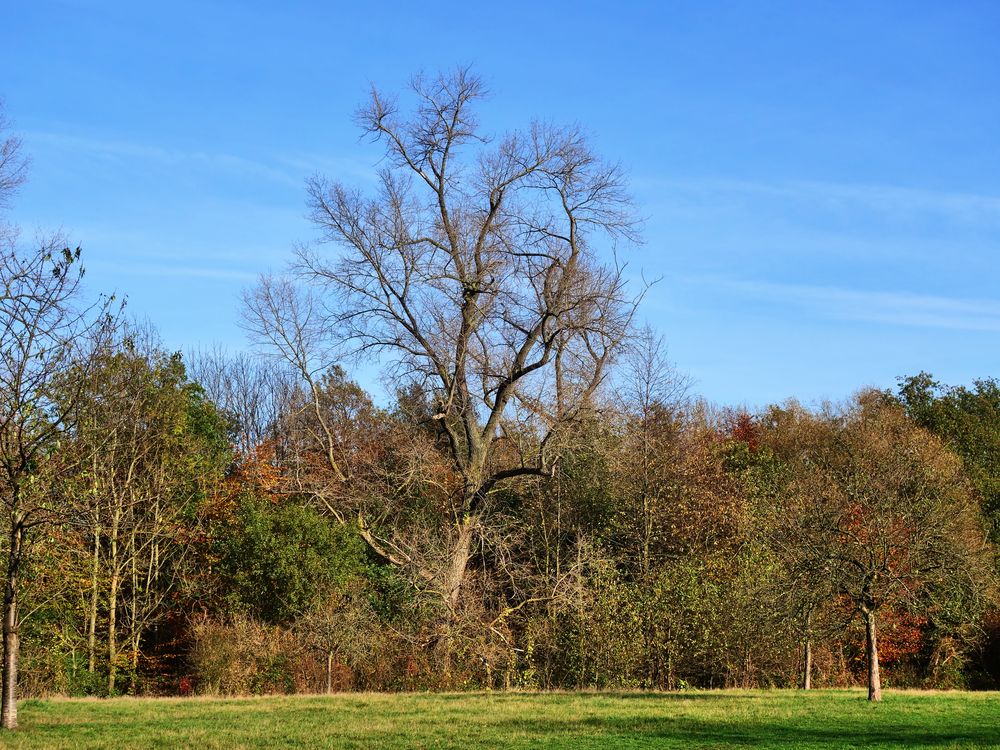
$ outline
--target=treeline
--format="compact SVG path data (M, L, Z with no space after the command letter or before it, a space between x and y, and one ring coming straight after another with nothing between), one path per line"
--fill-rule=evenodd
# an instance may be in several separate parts
M31 247L5 224L0 239L0 491L4 507L3 727L16 727L16 688L30 694L256 693L361 689L808 686L867 682L872 700L880 697L883 671L892 685L988 687L999 678L995 543L1000 535L1000 391L994 380L948 389L923 374L903 380L897 392L864 391L847 403L811 409L791 402L755 412L712 407L694 398L667 362L660 337L634 322L644 293L625 282L625 267L594 248L638 240L637 222L621 169L596 157L580 130L541 123L498 137L483 132L474 113L485 87L468 69L411 81L411 108L375 90L356 120L385 151L372 195L317 176L308 183L309 209L320 240L300 250L287 276L265 278L245 296L242 316L256 354L169 353L111 297L87 301L78 252L57 236ZM389 397L377 404L341 367L366 357L381 367ZM0 143L0 205L24 176L16 138Z
M59 479L60 518L46 528L25 575L22 679L27 694L241 693L448 688L660 688L741 686L844 685L867 681L866 624L875 632L880 662L893 686L996 687L998 638L993 551L986 534L996 529L991 461L1000 455L1000 392L991 380L971 390L938 388L925 374L904 380L898 393L865 392L844 406L810 410L792 402L757 413L717 409L680 397L672 373L633 366L572 426L553 474L494 492L477 525L460 596L453 601L432 571L446 569L458 534L453 501L457 482L430 407L410 392L381 409L337 368L321 378L314 403L296 378L265 360L200 354L191 365L127 337L95 364L61 451L72 468ZM331 445L348 482L334 476L330 467ZM655 376L635 388L637 371Z

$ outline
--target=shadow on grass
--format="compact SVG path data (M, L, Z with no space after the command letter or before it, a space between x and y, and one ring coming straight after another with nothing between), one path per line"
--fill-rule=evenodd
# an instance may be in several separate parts
M767 694L759 691L755 693L724 692L718 691L681 691L661 692L633 691L624 690L620 691L567 693L565 694L574 699L584 698L597 699L609 699L644 701L688 701L692 700L723 701L727 702L739 699L746 700L760 700L761 696ZM543 692L538 695L547 695Z
M656 742L657 746L714 747L825 748L872 748L1000 747L1000 731L992 726L909 726L904 723L870 726L853 722L823 726L793 725L799 717L789 717L788 723L778 723L771 719L760 721L749 719L742 723L732 719L711 720L699 718L673 716L660 718L638 717L591 717L579 720L546 719L512 720L497 723L495 727L537 734L539 738L577 735L606 737L610 744Z

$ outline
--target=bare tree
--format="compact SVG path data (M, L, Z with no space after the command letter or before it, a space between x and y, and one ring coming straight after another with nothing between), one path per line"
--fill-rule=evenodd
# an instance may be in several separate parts
M332 591L324 600L304 614L296 623L296 628L309 648L321 655L325 662L325 691L328 695L334 692L334 668L337 660L351 667L359 666L372 657L371 634L379 630L378 618L364 595L348 587L344 592Z
M0 208L8 208L11 199L26 178L27 168L27 161L22 152L22 143L19 137L10 134L11 123L5 114L2 101L0 103Z
M11 248L0 254L0 480L3 503L7 512L9 541L5 583L3 634L4 641L2 726L16 728L16 694L20 623L18 605L19 576L27 550L28 534L34 528L61 518L62 504L58 496L40 491L44 486L52 489L54 476L63 476L69 469L61 465L56 443L72 422L75 403L88 376L91 346L99 347L115 324L111 298L81 308L76 306L82 274L78 251L45 246L41 250L23 254ZM68 375L75 379L68 389L65 380Z
M488 516L491 496L501 483L525 477L550 477L557 457L556 436L593 404L593 398L629 328L636 302L627 292L621 266L601 263L592 243L597 236L634 241L636 225L620 168L596 157L579 128L536 123L493 141L481 132L474 107L487 94L481 80L465 69L430 80L419 76L410 83L417 105L407 116L393 99L375 89L356 117L363 131L385 147L385 166L378 173L378 193L369 197L340 183L316 176L308 185L310 216L323 235L319 247L300 250L295 269L311 290L294 297L278 282L266 282L249 300L248 320L256 335L280 351L309 379L332 341L340 354L376 356L395 383L416 389L432 405L433 419L458 482L450 496L447 553L438 569L421 571L453 613L458 604L478 529ZM327 243L340 249L329 254Z
M675 488L682 485L677 475L683 463L681 432L685 403L690 385L690 379L677 372L668 359L664 341L647 324L629 343L620 373L620 385L616 389L618 413L621 419L620 438L611 457L617 462L621 483L618 489L635 527L633 541L641 551L639 570L644 577L651 573L654 555L653 551L657 538L664 536L663 521L671 519L671 506L678 505Z
M295 387L296 374L273 359L246 352L231 353L219 347L192 352L186 357L187 367L192 379L204 388L207 396L230 419L233 443L241 455L246 455L266 441L275 438L278 423L291 407L290 403Z

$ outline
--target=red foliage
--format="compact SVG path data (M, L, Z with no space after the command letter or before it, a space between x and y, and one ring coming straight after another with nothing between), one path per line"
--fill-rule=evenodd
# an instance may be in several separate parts
M745 443L751 453L755 453L759 449L760 443L760 432L759 427L753 417L745 411L741 411L729 417L727 426L728 437L733 440Z
M878 641L880 661L885 664L890 665L913 656L920 652L923 645L927 618L913 615L906 612L889 609L883 609L880 613L880 622L878 636Z

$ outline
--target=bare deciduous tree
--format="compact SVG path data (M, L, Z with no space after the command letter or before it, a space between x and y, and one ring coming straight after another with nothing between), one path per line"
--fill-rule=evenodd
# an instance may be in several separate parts
M77 306L82 274L78 251L48 246L26 254L10 248L0 254L0 480L8 524L8 554L5 583L3 635L4 644L2 725L7 729L16 727L16 694L20 620L18 606L20 574L27 550L28 534L34 528L61 518L61 504L51 487L43 489L41 479L65 474L55 444L71 423L75 403L89 372L90 347L106 339L115 324L110 298L82 308ZM65 378L71 371L78 382L67 390ZM63 398L54 399L57 388Z
M378 172L378 193L369 197L340 183L316 176L308 185L310 216L323 235L319 247L300 250L295 269L311 290L292 299L277 282L265 283L249 300L250 327L308 377L315 372L316 351L336 343L339 355L373 355L397 384L417 389L433 407L433 418L459 482L450 499L447 553L438 569L420 571L435 587L452 613L458 605L478 528L488 516L491 495L504 481L550 475L557 457L555 436L590 406L631 323L635 303L626 290L621 265L601 263L592 241L598 236L634 241L636 225L620 168L596 157L579 128L536 123L493 141L481 132L474 107L487 94L482 81L465 69L430 80L418 76L411 82L416 108L406 116L396 102L375 89L356 118L364 132L385 147L385 167Z
M234 445L241 455L247 455L264 442L274 438L278 422L289 409L294 387L295 376L272 359L245 352L230 353L220 348L195 351L185 358L192 379L203 387L209 400L216 404L229 421Z
M0 208L7 208L18 187L26 180L27 161L22 152L22 143L19 137L9 134L11 126L9 119L5 115L2 103L0 101L0 137L0 170Z
M620 439L612 458L618 462L622 484L619 489L635 528L633 542L641 549L640 571L643 576L649 575L653 567L655 541L664 531L659 528L670 515L671 506L677 504L676 491L670 491L681 484L675 475L682 464L680 434L685 401L690 384L689 379L677 372L668 360L664 341L648 326L644 326L630 342L623 363L621 385L615 390L618 397L617 411L621 416Z

